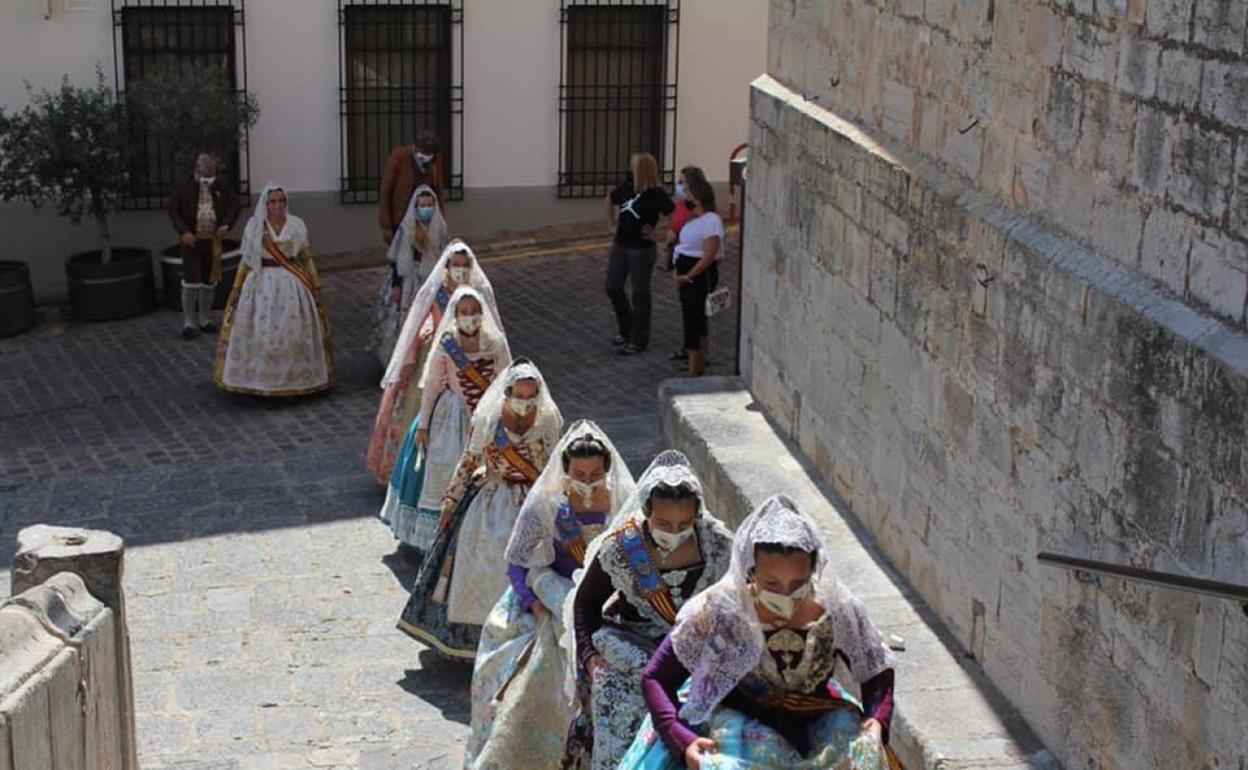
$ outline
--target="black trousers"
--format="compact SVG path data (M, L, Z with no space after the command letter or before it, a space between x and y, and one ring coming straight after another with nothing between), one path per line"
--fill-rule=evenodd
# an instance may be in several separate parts
M679 288L679 296L682 314L684 347L687 350L699 350L702 337L707 336L709 330L708 321L705 311L705 305L708 294L716 288L718 283L718 263L713 263L710 268L694 278L690 283L683 285ZM679 256L676 261L676 270L678 275L685 275L697 265L701 258Z
M654 246L638 249L613 244L609 253L605 286L606 292L612 303L617 321L618 335L639 348L647 348L650 339L652 306L651 297L651 283L657 252ZM624 290L626 281L631 282L631 304Z

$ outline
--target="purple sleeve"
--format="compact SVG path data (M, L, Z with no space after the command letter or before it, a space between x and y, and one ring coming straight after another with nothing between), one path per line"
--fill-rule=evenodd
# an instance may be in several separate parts
M863 700L863 710L866 715L879 721L883 729L882 734L884 743L888 743L891 718L893 707L894 681L894 669L887 669L861 684L861 692Z
M533 604L537 601L537 597L527 583L528 568L509 563L507 571L508 578L513 589L518 596L521 603L525 610L531 612Z
M678 689L690 675L676 656L669 638L665 638L643 671L641 680L643 696L651 714L654 727L678 764L683 764L687 748L699 736L679 716Z
M582 670L588 670L588 662L597 652L592 640L593 635L602 625L602 609L614 589L596 556L586 569L574 595L574 629L578 661Z

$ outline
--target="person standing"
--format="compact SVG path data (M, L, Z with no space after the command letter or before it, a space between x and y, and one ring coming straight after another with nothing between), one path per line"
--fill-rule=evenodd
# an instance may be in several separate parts
M384 242L389 246L404 219L415 191L422 185L428 185L440 201L444 193L444 175L439 141L431 132L423 130L416 135L415 143L398 147L391 151L384 168L379 193L379 221Z
M649 343L651 319L651 278L657 254L655 232L660 220L672 213L675 207L670 197L660 185L657 162L650 153L636 153L630 160L631 179L613 190L603 201L609 224L616 232L609 254L605 288L614 308L618 332L613 341L621 355L633 355L644 351ZM631 282L631 304L624 290L626 281Z
M168 213L173 226L178 233L182 264L182 282L181 301L183 313L182 337L186 340L194 339L200 331L210 333L218 331L210 316L216 287L221 277L222 238L234 227L240 212L239 198L227 179L219 171L216 157L202 152L197 158L193 173L178 179L175 183L168 202Z
M430 186L422 184L416 190L394 236L390 242L387 254L390 270L383 280L379 291L371 347L375 350L382 367L388 367L401 328L418 290L423 284L426 271L436 263L449 241L447 224L438 205L437 197Z
M716 211L714 190L705 177L686 173L689 184L688 197L692 202L691 218L681 229L675 252L675 283L679 291L682 314L684 345L690 378L703 375L708 341L708 321L705 308L707 296L718 285L718 261L721 251L724 234L723 222Z
M266 396L296 396L327 390L331 385L333 369L330 327L320 299L321 283L310 252L307 228L303 220L289 213L287 192L281 185L270 181L260 193L254 214L243 231L242 260L224 315L214 368L214 382L220 388L229 392Z

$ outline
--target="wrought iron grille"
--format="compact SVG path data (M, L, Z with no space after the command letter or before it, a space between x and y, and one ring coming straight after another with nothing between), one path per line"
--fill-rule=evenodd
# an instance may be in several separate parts
M463 133L463 49L462 0L409 0L385 2L374 0L339 0L340 51L340 199L345 203L377 202L385 162L394 147L412 143L416 133L422 129L432 131L440 140L446 198L453 200L463 199L462 159Z
M112 0L115 78L119 95L149 74L191 68L220 72L222 87L241 92L246 90L246 55L244 25L244 0ZM175 168L170 150L144 134L141 127L136 127L135 143L140 149L131 172L131 193L123 202L123 207L137 209L164 207L176 175L190 170ZM243 197L249 193L248 133L244 128L235 147L222 159L224 171L229 174Z
M633 152L650 152L658 160L663 183L674 184L679 32L679 0L561 0L561 63L559 101L560 118L558 196L563 197L591 197L603 195L627 176L629 158Z

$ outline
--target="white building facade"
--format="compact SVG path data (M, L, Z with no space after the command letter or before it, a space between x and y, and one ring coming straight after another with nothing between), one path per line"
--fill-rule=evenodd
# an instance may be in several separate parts
M262 112L230 170L253 193L268 179L280 180L291 191L292 210L308 220L318 252L379 246L375 199L381 167L391 147L410 142L417 129L430 129L441 139L452 185L447 214L454 230L471 236L597 218L603 192L622 177L632 150L653 151L668 179L684 165L702 166L713 181L727 180L729 156L747 134L749 83L765 65L768 3L762 0L251 0L7 0L0 9L0 106L17 110L28 101L24 83L53 89L65 75L77 84L91 84L97 66L119 91L153 67L189 61L217 66L257 98ZM47 301L63 293L62 257L95 246L92 230L16 204L0 205L0 227L16 236L0 257L31 262L37 297ZM172 241L160 204L171 170L146 167L136 180L136 196L117 220L118 243L159 248Z

